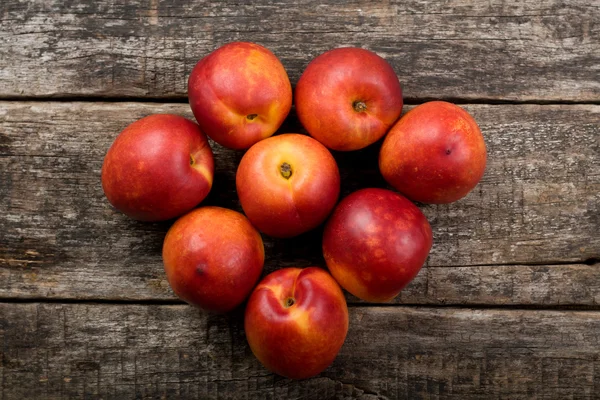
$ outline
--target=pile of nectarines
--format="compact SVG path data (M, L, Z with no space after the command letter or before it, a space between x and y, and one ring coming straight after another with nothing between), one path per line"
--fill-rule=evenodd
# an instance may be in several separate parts
M310 62L296 85L294 99L298 118L310 136L294 133L272 136L280 127L292 107L292 87L282 63L267 49L257 44L236 42L225 45L200 60L191 73L188 84L189 103L198 124L177 115L150 115L131 124L120 133L106 154L102 170L102 185L107 198L114 207L137 220L156 221L180 217L170 228L164 240L162 255L167 278L173 290L182 300L209 311L228 312L246 301L245 332L251 350L267 369L284 376L299 379L316 375L333 362L345 339L348 328L348 309L341 287L360 299L371 302L391 301L415 277L426 260L432 245L432 230L424 214L410 200L427 203L449 203L468 195L482 177L486 162L486 147L481 133L473 118L460 107L436 100L418 106L400 118L403 104L401 85L391 65L374 53L360 48L339 48L324 53ZM261 234L285 238L295 236L321 225L327 218L321 247L330 274L321 268L283 268L268 275L260 282L265 255ZM340 191L340 176L337 164L329 150L350 151L367 147L384 137L379 156L379 168L386 181L401 194L382 188L366 188L353 193L337 204ZM213 183L214 167L213 154L206 135L220 145L234 149L247 149L236 171L236 189L244 215L221 207L196 207L207 196Z

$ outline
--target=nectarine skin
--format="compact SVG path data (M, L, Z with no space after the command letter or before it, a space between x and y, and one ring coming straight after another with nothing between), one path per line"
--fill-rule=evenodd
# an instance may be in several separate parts
M485 142L478 125L468 112L456 105L447 102L433 101L417 106L401 118L388 133L380 151L379 165L381 173L389 184L412 200L425 203L448 203L456 201L467 195L483 177L487 159Z
M333 362L344 342L348 328L348 310L344 296L338 284L325 270L316 267L304 268L286 268L275 271L263 279L253 292L248 301L245 314L245 330L247 339L252 351L262 364L271 371L283 376L294 379L303 379L316 375L321 372Z
M292 237L314 228L324 221L336 204L340 189L340 176L336 161L328 150L322 144L306 135L294 134L283 134L263 140L249 149L240 162L236 177L237 191L243 210L253 225L266 234L276 237Z
M264 260L264 249L261 236L242 214L228 209L217 207L201 207L178 219L169 230L163 244L163 261L167 278L175 294L188 303L209 311L220 312L230 311L242 303L252 291L262 272Z
M154 114L141 119L127 126L117 137L105 156L102 168L101 179L104 192L110 203L116 208L132 218L145 221L167 220L183 214L198 205L208 194L212 186L214 170L213 155L206 136L195 123L180 116L168 114Z
M281 125L291 109L292 99L292 88L287 74L281 62L271 51L257 44L244 42L234 42L222 46L199 61L192 71L188 81L188 93L190 105L196 119L202 130L212 139L223 146L234 149L246 149L256 142L272 135Z
M344 151L357 150L365 147L379 140L399 117L403 106L402 92L399 80L390 64L373 52L359 48L339 48L325 52L310 62L298 81L295 91L296 112L302 124L311 135L330 149Z
M360 190L349 195L340 202L326 224L323 239L323 252L326 263L331 273L342 287L357 297L370 302L386 302L392 300L417 274L426 260L432 245L432 233L431 228L425 216L414 204L404 197L389 190L372 188Z

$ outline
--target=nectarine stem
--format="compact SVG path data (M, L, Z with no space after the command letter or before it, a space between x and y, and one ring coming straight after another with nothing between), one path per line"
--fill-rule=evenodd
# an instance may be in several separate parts
M292 173L292 169L290 164L286 162L285 162L281 164L280 168L280 172L283 177L287 179L288 179L291 177Z
M288 308L292 306L295 302L294 298L290 297L289 297L285 300L284 307L287 308Z
M247 114L247 119L250 120L256 119L255 118L259 115L257 114L249 114L248 116Z
M367 110L367 106L365 102L363 101L358 100L353 102L353 107L356 112L362 112Z

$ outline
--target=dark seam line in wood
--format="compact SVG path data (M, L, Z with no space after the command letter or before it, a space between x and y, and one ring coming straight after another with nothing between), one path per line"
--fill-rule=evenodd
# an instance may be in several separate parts
M29 102L88 102L93 103L97 102L114 103L126 102L184 104L188 103L187 97L178 96L174 97L130 97L126 96L122 97L84 96L0 96L0 101ZM600 100L577 101L573 100L544 100L540 99L524 100L518 100L486 98L434 97L427 97L417 98L407 97L403 99L405 105L418 105L429 101L440 100L462 105L476 104L507 105L520 105L524 104L539 105L600 105Z
M591 266L598 264L600 264L600 258L594 257L580 260L560 261L541 261L531 262L509 263L480 264L451 265L427 265L427 268L467 268L490 267L503 267L520 266L524 267L533 266L545 266L550 267L554 266L571 265L575 265L579 264Z
M592 257L593 258L581 259L576 259L564 261L559 261L545 260L533 262L502 263L484 264L472 264L450 265L433 265L433 264L424 266L424 268L470 268L493 267L512 267L516 266L520 267L541 266L548 267L570 265L583 265L592 266L600 263L600 258ZM37 263L36 260L25 260L18 260L24 264L31 263ZM3 262L8 264L8 260L0 258L0 268L4 267ZM0 157L6 156L7 157L12 157L16 155L6 155L0 154ZM52 264L48 264L48 266L52 266Z
M96 304L113 305L156 305L160 306L175 305L185 305L188 304L176 298L172 299L141 299L137 300L119 299L97 299L93 298L85 299L63 298L48 298L38 297L24 298L0 297L0 304L3 303L29 304L33 303L60 304L85 304L92 305Z
M588 258L590 259L563 261L548 261L532 262L506 263L484 264L475 264L453 265L428 265L423 268L447 269L452 268L470 268L493 267L522 267L541 266L548 267L570 265L583 265L592 266L600 264L600 258ZM18 260L24 264L33 263L40 263L35 260ZM0 258L0 268L6 266L1 262L5 262L8 264L7 260ZM49 264L46 266L50 266L53 264Z
M347 303L349 308L409 308L438 309L468 309L479 310L494 309L518 311L523 310L552 311L580 311L595 312L600 311L600 304L594 305L580 305L576 304L560 305L533 305L513 304L509 305L493 304L455 304L451 303L443 304L399 303L368 303L351 301ZM66 299L56 298L47 299L38 297L36 298L0 298L0 303L13 304L70 304L93 305L131 305L164 306L177 305L184 306L188 304L177 299L167 300L129 300L107 299L87 299L83 300L64 298Z
M454 303L440 304L398 303L371 303L349 302L347 304L349 308L412 308L441 309L463 309L482 310L493 309L515 311L524 311L528 310L543 311L574 311L595 312L600 311L600 304L594 305L568 304L563 305L559 304L553 305L517 304L506 305L498 304L483 304L479 303L469 304L452 304Z

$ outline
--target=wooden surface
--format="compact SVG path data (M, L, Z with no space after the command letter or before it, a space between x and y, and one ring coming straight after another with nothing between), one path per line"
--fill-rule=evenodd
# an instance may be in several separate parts
M207 0L155 0L67 2L60 0L33 1L3 0L0 9L0 97L56 97L87 96L171 98L184 99L186 95L187 75L197 60L217 46L235 40L256 41L272 49L283 61L294 84L310 60L324 51L337 46L368 47L388 59L400 77L406 98L448 98L496 100L598 101L600 94L598 41L600 34L598 24L599 0L544 0L540 1L496 0L473 2L466 0L447 0L442 3L422 0L396 1L357 1L340 2L335 0L265 1L253 6L250 2Z
M160 0L75 2L3 0L0 4L0 344L0 399L136 398L359 399L439 399L600 398L600 1L402 1L371 2L277 1L251 5L241 2ZM349 295L351 322L347 340L336 362L320 376L304 381L292 381L267 373L253 357L244 339L242 309L224 316L206 314L181 303L168 288L159 255L168 223L134 222L113 210L104 198L100 183L100 169L104 154L118 133L136 118L162 111L192 117L186 101L186 77L197 60L213 49L232 40L252 40L271 48L282 60L294 85L307 63L322 51L347 44L369 48L389 60L400 78L408 104L437 98L460 102L480 123L488 147L489 163L483 180L467 198L447 206L420 205L432 224L435 243L425 268L390 306L368 305ZM265 274L283 266L324 265L320 251L320 229L291 240L265 239L267 256ZM369 186L386 187L377 169L378 144L360 152L335 154L342 174L342 195ZM215 187L206 202L240 210L235 191L235 169L243 153L224 149L212 143L216 159ZM292 112L280 132L304 132Z
M118 133L131 121L151 113L169 112L192 116L186 104L7 102L1 104L0 118L7 149L0 160L6 212L0 213L0 221L8 228L5 232L6 252L0 263L0 275L6 283L0 287L1 297L95 299L174 299L165 278L160 255L162 241L170 223L147 224L133 221L111 209L102 192L99 176L104 154ZM435 242L425 272L398 300L411 303L434 303L450 294L458 304L511 303L513 299L490 296L503 281L506 291L509 285L496 265L582 263L600 256L600 188L598 127L600 123L600 105L467 105L485 134L490 160L483 180L468 197L451 205L422 207L432 225ZM319 230L292 240L275 240L265 237L267 252L266 272L282 266L322 264ZM575 274L571 279L586 287L591 274L600 277L598 268L583 265L576 271L561 265L564 272L554 272L557 267L542 265L512 269L511 290L535 292L549 302L554 285L545 285L553 274ZM361 187L385 185L377 169L376 146L361 152L336 154L341 170L344 196ZM213 143L217 170L214 188L207 203L222 205L241 210L235 192L235 171L242 153L225 149ZM292 117L283 130L301 130ZM591 299L578 296L570 301L589 304ZM533 277L537 271L553 271L537 274L543 283ZM473 296L474 289L484 298Z
M41 304L0 304L3 317L2 339L11 345L3 354L3 389L0 399L97 397L105 399L154 398L210 398L255 399L297 398L318 400L335 397L370 400L385 398L525 399L537 396L541 398L593 398L600 390L600 312L529 310L524 311L416 308L408 307L350 307L350 326L347 340L334 364L318 377L302 381L292 381L267 373L252 355L245 341L241 314L218 317L205 314L186 305L161 305Z

